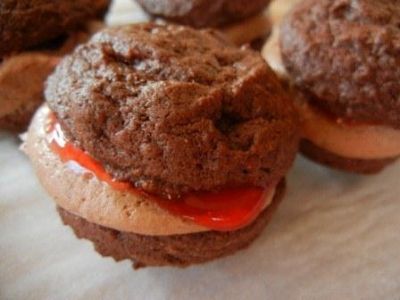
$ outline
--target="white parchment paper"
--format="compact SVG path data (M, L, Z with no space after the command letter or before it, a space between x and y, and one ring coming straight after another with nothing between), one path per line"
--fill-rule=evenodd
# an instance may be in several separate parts
M288 193L272 222L257 241L248 249L230 257L206 264L185 269L163 268L149 268L134 272L129 261L116 263L110 258L102 258L94 251L90 242L76 239L71 230L61 224L52 202L39 185L33 173L28 160L18 149L18 139L0 132L0 299L231 299L400 299L400 163L395 164L377 176L367 177L351 175L326 169L299 157L293 169L288 176ZM114 23L129 21L131 4L127 2L113 8L115 13L108 18ZM132 14L144 16L138 12Z

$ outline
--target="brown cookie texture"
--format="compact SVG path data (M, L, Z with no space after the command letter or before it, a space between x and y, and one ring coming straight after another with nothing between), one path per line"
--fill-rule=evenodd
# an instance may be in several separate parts
M47 77L53 70L55 66L58 62L59 58L39 53L27 53L17 57L13 57L4 61L0 66L0 128L13 131L22 131L26 129L32 116L35 111L44 101L43 93L44 87L44 83Z
M97 252L104 256L111 256L117 261L128 259L132 260L135 268L150 266L165 266L186 267L190 265L202 263L232 254L249 246L261 233L271 219L273 214L277 209L285 191L285 180L282 180L277 187L273 202L265 209L253 223L239 230L226 232L210 231L198 233L180 235L160 236L149 236L132 233L118 231L92 223L63 209L58 207L59 214L64 224L72 227L77 237L87 239L93 242Z
M136 0L146 12L151 15L164 18L174 22L199 28L210 27L217 27L238 21L259 13L269 4L270 0L253 0L249 1L243 0L215 0L211 1L207 0Z
M64 0L53 1L47 0L2 0L0 3L0 57L14 52L18 52L36 47L41 44L80 28L87 22L93 19L102 18L108 7L110 0L78 0L74 1Z
M46 97L49 106L56 114L67 136L96 159L117 179L127 181L147 191L168 197L191 191L207 191L216 190L229 186L266 186L273 184L286 173L294 158L298 142L298 120L291 102L277 78L259 54L247 48L228 46L212 32L171 25L138 24L121 27L109 28L95 35L88 43L77 48L73 54L64 58L48 81Z
M375 174L380 172L386 167L396 161L398 157L393 158L381 159L374 159L368 160L348 158L342 157L321 148L314 144L310 141L306 140L302 140L300 143L300 152L307 157L314 161L332 168L349 172L357 173L362 174Z
M317 105L340 117L362 122L374 123L393 127L400 128L400 4L398 0L306 0L301 2L292 10L283 23L281 30L280 41L283 61L290 76L296 85L312 94Z
M44 98L38 97L40 98L34 99L38 101L28 103L25 105L23 105L16 110L10 113L0 117L0 130L6 130L15 133L21 133L26 130L30 122L33 115L38 107L42 102Z
M44 48L33 51L28 51L5 58L0 64L0 129L3 129L15 132L21 132L26 130L33 115L36 110L44 101L44 84L49 74L53 71L61 56L72 51L77 44L87 41L90 36L102 24L99 22L90 22L84 30L77 31L60 40L53 41Z

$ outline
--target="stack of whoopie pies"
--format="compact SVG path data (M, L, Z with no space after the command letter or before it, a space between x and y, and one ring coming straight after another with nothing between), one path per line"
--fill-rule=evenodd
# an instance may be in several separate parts
M61 56L69 52L80 42L85 41L96 26L91 20L101 19L108 7L109 0L100 0L90 1L86 0L72 1L65 0L61 1L37 0L32 1L26 0L1 0L0 5L0 129L8 129L18 131L26 129L33 113L43 101L43 84L47 76L51 73Z
M285 186L285 176L296 154L298 142L298 122L292 102L283 89L279 80L260 55L246 47L240 49L230 45L215 32L198 30L176 25L159 25L148 23L104 29L63 59L47 82L46 103L37 113L30 127L25 148L44 187L54 199L63 222L73 228L77 236L93 241L99 254L117 259L131 259L136 267L169 265L182 266L204 262L230 254L249 245L263 230L282 198Z
M280 29L280 42L270 40L264 49L264 55L284 81L293 88L293 96L301 118L302 134L301 151L313 160L332 167L359 173L376 173L400 156L400 8L398 0L303 0L287 16Z
M233 42L238 45L250 43L255 47L269 35L270 31L270 22L265 10L271 0L217 0L213 1L205 0L136 0L147 13L156 18L161 18L170 22L191 26L195 28L206 28L210 27L220 29Z

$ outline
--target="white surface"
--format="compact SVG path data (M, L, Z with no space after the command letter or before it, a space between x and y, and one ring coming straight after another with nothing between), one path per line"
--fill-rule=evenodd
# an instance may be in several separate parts
M154 268L133 271L129 262L114 263L111 258L102 258L95 252L89 242L76 239L70 229L62 225L51 201L41 189L26 158L18 149L17 140L0 133L0 299L267 299L400 299L400 239L398 229L400 225L400 205L399 192L400 164L394 165L379 175L372 177L352 176L326 169L299 158L288 178L289 187L287 196L270 225L256 242L248 249L233 256L207 264L186 269Z
M233 256L207 264L186 269L154 268L133 271L129 262L114 263L111 258L102 258L95 252L89 242L76 239L70 229L62 225L51 201L40 187L33 173L27 158L19 151L17 139L0 132L0 299L223 299L400 299L400 183L400 163L396 164L377 176L367 177L349 175L329 170L299 158L288 178L288 193L272 222L259 239L248 249ZM125 6L118 6L116 11Z

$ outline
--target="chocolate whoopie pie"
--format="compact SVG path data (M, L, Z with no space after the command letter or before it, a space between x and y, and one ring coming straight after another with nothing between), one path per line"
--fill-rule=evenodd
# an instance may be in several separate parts
M158 17L179 24L188 25L197 28L204 28L211 27L220 29L229 37L231 41L239 45L247 43L252 43L256 45L270 33L270 22L268 17L265 13L265 10L271 0L218 0L214 1L204 0L136 0L147 13L155 17Z
M263 230L282 198L285 186L285 176L294 159L298 144L298 119L292 104L276 76L259 54L245 47L240 49L226 44L217 33L173 25L137 24L105 29L93 36L90 41L76 48L72 54L64 58L49 78L45 95L47 104L38 111L30 127L24 149L30 157L41 182L57 204L64 223L72 227L77 236L93 241L98 252L117 260L131 259L136 267L169 265L182 266L204 262L230 254L249 245Z
M358 173L377 173L400 156L400 3L396 0L306 0L299 3L287 16L280 29L280 46L276 40L269 41L264 49L264 55L277 72L293 89L293 96L302 120L303 137L300 148L307 157L331 167Z
M47 77L53 70L61 56L71 51L78 43L86 41L92 33L100 27L101 23L93 20L102 18L109 4L109 0L100 0L90 1L86 0L72 1L62 0L58 1L40 0L29 1L25 0L5 0L0 2L0 129L6 129L14 131L22 131L26 128L34 112L43 101L43 83Z

